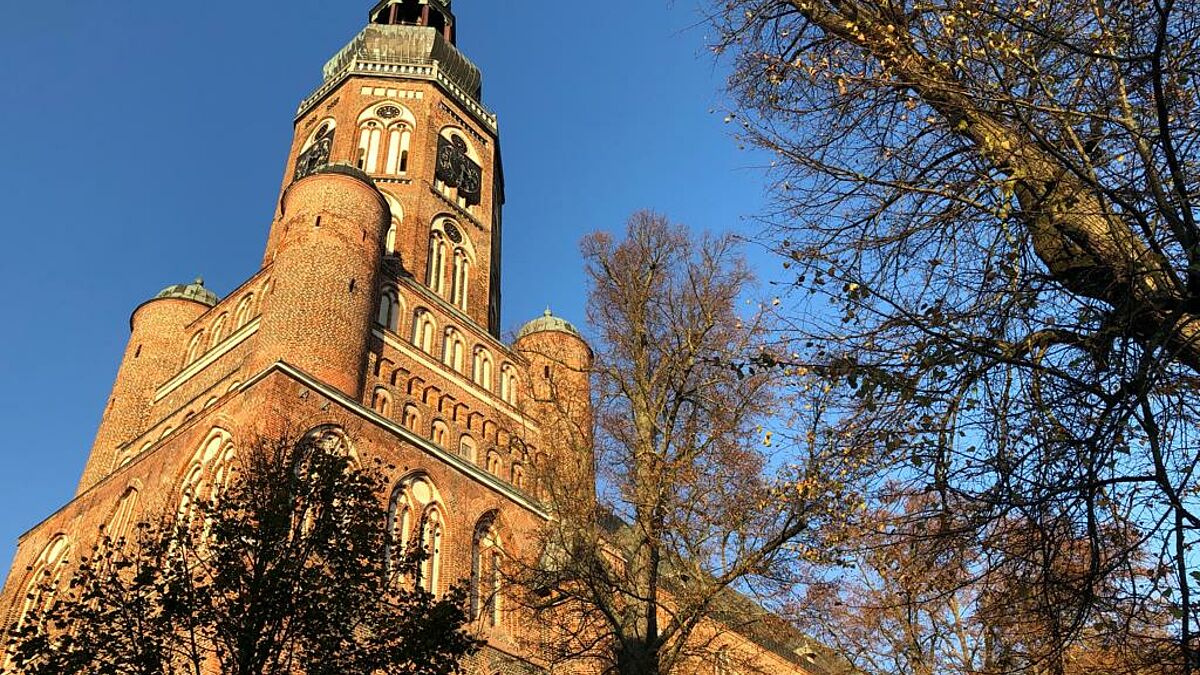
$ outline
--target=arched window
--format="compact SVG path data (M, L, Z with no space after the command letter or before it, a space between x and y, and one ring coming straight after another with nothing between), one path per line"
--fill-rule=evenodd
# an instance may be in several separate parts
M408 489L397 487L393 494L389 507L388 538L385 561L390 574L396 577L398 581L406 580L407 576L397 565L398 557L406 555L410 549L415 509Z
M494 450L490 450L487 455L486 467L485 467L488 472L498 477L502 476L502 460L499 453Z
M180 494L180 504L177 512L179 520L190 521L195 514L195 505L198 500L210 500L215 498L223 487L227 485L233 474L233 464L236 455L231 435L223 429L214 428L194 455L185 472Z
M236 311L235 318L236 327L239 329L247 324L253 318L254 310L253 306L254 300L254 293L249 293L241 300Z
M443 349L443 362L452 369L457 372L463 372L465 347L465 342L461 334L457 329L451 327L446 330L444 338Z
M502 592L502 567L503 551L496 525L496 512L490 512L481 518L475 527L472 544L471 609L473 617L490 627L500 626L500 619Z
M415 346L425 352L432 354L434 345L434 338L436 326L433 316L428 310L421 308L415 311L413 326L413 336L412 341Z
M432 428L431 440L437 445L443 447L447 447L449 436L449 429L446 423L441 420L434 420Z
M517 397L516 387L517 388L515 368L510 363L505 363L501 366L500 377L500 398L511 405L516 405Z
M384 256L394 256L398 255L397 248L397 237L404 219L404 211L402 206L398 200L389 193L383 191L383 195L389 207L390 215L390 223L384 241Z
M385 168L386 173L392 175L402 175L407 173L412 134L411 129L404 123L392 125L389 132L387 162Z
M402 307L399 295L395 288L388 287L381 291L379 309L377 319L378 324L392 332L398 332L400 325L400 318Z
M105 535L114 543L120 545L129 532L139 494L136 488L130 487L123 494L119 500L117 506L105 527Z
M451 300L452 304L461 309L466 310L468 302L469 278L470 264L465 251L461 248L456 248L454 252L452 275Z
M440 509L436 504L426 509L421 542L427 556L422 564L420 583L428 591L432 593L438 593L440 589L440 581L441 559L443 543L444 525Z
M225 329L228 317L226 313L222 313L214 322L210 332L210 346L216 346L222 341L225 336Z
M477 453L475 441L468 435L464 434L460 440L459 452L461 456L467 459L473 463L476 461Z
M416 406L412 404L405 405L404 414L402 420L402 425L409 430L415 432L420 432L420 414Z
M368 120L360 125L356 164L357 168L367 173L373 173L377 172L383 133L383 126L377 120Z
M511 483L519 489L525 489L525 478L524 467L518 463L514 463L511 467Z
M359 139L355 166L368 173L380 172L391 175L401 175L407 172L412 135L416 120L410 110L396 102L384 101L366 109L359 117Z
M31 571L17 627L22 627L26 622L30 614L41 615L49 608L62 581L71 548L71 541L66 535L60 534L52 539L43 550L34 564L30 567Z
M336 425L326 424L310 430L304 437L304 442L310 447L325 453L336 455L345 456L352 466L359 466L358 454L342 427ZM301 467L296 468L300 471Z
M396 253L396 241L398 230L398 225L394 219L390 225L385 237L384 256L394 256Z
M211 492L209 498L215 500L231 483L236 473L236 452L231 441L226 441L212 467Z
M373 395L372 408L377 412L386 417L390 415L391 411L392 402L390 394L381 387L375 390Z
M443 295L445 284L446 243L443 233L434 229L430 234L429 247L427 260L426 285L436 294Z
M204 331L202 330L194 335L189 344L185 358L185 366L190 365L196 361L203 354L204 342Z
M491 391L492 385L492 362L489 352L482 346L477 346L474 351L473 360L472 378L473 382L486 389Z
M393 562L392 551L408 551L412 542L419 542L426 554L419 567L417 583L425 589L437 593L440 589L440 572L445 524L438 492L427 475L417 474L402 480L393 491L389 513L389 529L390 537L388 557L389 565Z
M293 179L298 180L327 165L329 161L333 143L336 124L336 120L331 118L323 121L307 139L301 147L297 160Z

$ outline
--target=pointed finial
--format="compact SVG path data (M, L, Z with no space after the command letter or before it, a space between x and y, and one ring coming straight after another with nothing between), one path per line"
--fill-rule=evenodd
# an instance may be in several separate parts
M203 286L204 286L204 280L202 276L197 276L197 277L194 282L194 285Z
M544 316L547 317L552 317L553 315L551 310L549 306L548 305L544 312Z

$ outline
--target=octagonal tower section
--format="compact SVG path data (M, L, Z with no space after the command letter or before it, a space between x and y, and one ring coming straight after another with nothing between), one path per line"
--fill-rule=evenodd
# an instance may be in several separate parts
M152 404L157 388L183 368L188 360L189 326L218 303L218 297L202 285L204 280L198 279L191 284L180 284L167 287L153 298L137 307L130 318L131 334L109 400L102 417L77 493L82 493L116 469L121 446L144 431L148 425Z
M370 22L324 65L322 84L300 103L294 123L294 140L284 172L283 188L326 165L348 165L368 176L388 200L391 216L384 252L385 285L397 289L407 306L434 306L454 316L455 324L470 323L498 338L500 327L500 255L503 179L496 117L482 105L482 71L454 46L454 19L449 3L438 0L381 0L370 12ZM283 215L276 216L264 253L264 266L272 264L279 252Z
M538 471L553 497L552 502L591 509L595 501L595 466L593 417L590 380L593 363L593 352L578 330L566 320L554 316L548 308L544 315L526 324L518 333L512 348L528 360L529 365L523 390L529 393L529 404L542 429L543 444L549 454L546 466L539 466Z
M265 299L254 359L255 372L278 362L287 362L356 399L360 397L364 379L370 335L378 300L376 291L383 247L389 220L389 205L369 177L351 166L327 165L296 181L285 190L281 203L273 275L274 285L270 296Z

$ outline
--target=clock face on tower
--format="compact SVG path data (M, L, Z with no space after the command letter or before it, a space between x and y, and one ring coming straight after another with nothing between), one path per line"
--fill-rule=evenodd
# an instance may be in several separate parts
M465 143L461 138L441 136L439 140L435 178L450 187L457 188L461 197L465 199L468 205L474 206L480 204L482 185L482 167L469 157Z

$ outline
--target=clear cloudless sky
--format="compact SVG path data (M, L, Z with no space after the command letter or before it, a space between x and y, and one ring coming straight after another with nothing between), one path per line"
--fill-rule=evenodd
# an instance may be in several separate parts
M17 537L72 498L125 345L130 311L163 287L203 275L210 289L227 294L257 269L280 186L297 103L320 84L321 65L362 28L373 0L206 1L186 3L145 0L66 0L0 3L0 325L0 576L6 572ZM619 230L630 212L651 207L698 230L733 230L762 209L764 178L754 156L740 150L723 118L725 72L705 48L709 33L694 0L455 0L460 47L484 72L484 104L499 114L507 185L504 225L503 327L507 334L548 306L572 321L583 322L586 291L577 242L596 229Z

